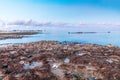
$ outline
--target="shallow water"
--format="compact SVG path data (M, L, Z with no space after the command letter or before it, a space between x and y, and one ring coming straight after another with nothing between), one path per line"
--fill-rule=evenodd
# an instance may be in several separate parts
M84 27L68 27L70 28L66 27L41 27L38 29L44 30L43 34L39 34L28 36L30 37L25 37L21 39L12 39L0 40L0 44L9 44L24 43L34 42L44 40L53 40L62 41L60 42L65 41L76 42L85 43L98 44L102 45L111 44L118 46L120 46L120 38L119 40L120 35L120 31L119 31L120 29L119 28L115 28L115 30L111 30L114 28L105 28L107 27L95 28L94 30L94 27L87 27L87 28L83 26ZM68 32L82 32L80 31L85 32L98 32L93 34L92 33L84 34L68 34ZM109 31L111 31L111 33L106 33Z
M36 67L42 67L43 64L40 62L34 62L31 64L24 64L24 67L22 68L27 69L32 69Z

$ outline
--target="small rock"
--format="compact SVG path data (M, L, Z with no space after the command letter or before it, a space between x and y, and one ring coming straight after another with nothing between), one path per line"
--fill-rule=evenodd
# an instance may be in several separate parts
M28 78L31 77L31 73L29 72L28 72L24 75Z
M6 69L4 71L5 74L10 74L12 72L10 70Z
M86 55L86 53L79 53L78 56L82 56Z
M27 58L31 58L32 56L32 54L28 54L27 57Z
M97 70L97 69L91 66L86 66L86 69L89 70Z
M60 63L54 63L52 66L52 68L57 68L62 64Z
M9 54L10 58L13 59L17 57L18 55L16 51L11 51Z
M110 59L105 60L110 63L112 63L114 62Z
M11 51L10 54L14 54L18 52L15 51Z
M5 62L2 66L2 68L8 68L8 64L6 63Z
M21 64L22 64L26 63L23 61L18 62Z
M111 44L108 44L105 46L110 47L115 47Z
M4 74L0 74L0 80L2 80L4 76Z
M21 56L20 59L22 60L26 58Z
M24 50L27 52L29 52L29 49Z
M22 75L23 74L18 74L13 77L17 78L20 78Z
M3 80L10 80L10 76L8 75L4 77Z

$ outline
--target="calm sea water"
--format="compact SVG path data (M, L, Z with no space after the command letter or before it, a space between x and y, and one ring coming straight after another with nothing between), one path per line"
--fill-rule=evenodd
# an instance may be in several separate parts
M0 40L0 44L9 44L24 43L34 42L44 40L50 40L65 41L76 42L85 43L98 44L102 45L111 44L118 46L120 46L120 33L119 28L117 28L113 30L113 28L103 27L100 28L88 27L87 28L83 26L84 27L40 27L39 29L45 30L43 32L43 34L41 34L31 35L31 36L20 39L12 39ZM96 32L98 33L90 34L68 34L68 32L82 32L80 31L85 32ZM109 31L111 31L111 33L106 33Z

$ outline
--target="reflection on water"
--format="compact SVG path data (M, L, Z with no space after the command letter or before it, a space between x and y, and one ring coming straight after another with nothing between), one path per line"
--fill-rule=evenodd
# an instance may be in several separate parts
M0 40L0 44L10 44L21 43L25 43L34 42L42 40L50 40L65 41L77 42L84 43L88 43L97 44L104 45L108 44L112 43L111 44L120 46L120 41L119 36L120 38L120 32L118 31L111 31L111 33L106 33L109 31L105 29L105 30L100 29L98 30L89 28L89 26L86 30L84 27L68 27L70 28L66 27L63 28L59 27L41 27L38 29L40 29L44 30L43 34L36 34L29 37L25 37L21 39L12 39ZM68 32L81 32L84 31L82 32L87 31L85 32L94 31L99 33L91 34L68 34Z

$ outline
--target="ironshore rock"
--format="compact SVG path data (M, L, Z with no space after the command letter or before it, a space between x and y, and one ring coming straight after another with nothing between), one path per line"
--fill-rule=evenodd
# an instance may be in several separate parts
M72 43L68 43L66 42L62 43L55 41L41 41L39 42L31 43L16 45L0 48L0 80L120 80L120 48L110 45L104 46L93 44L86 44Z

